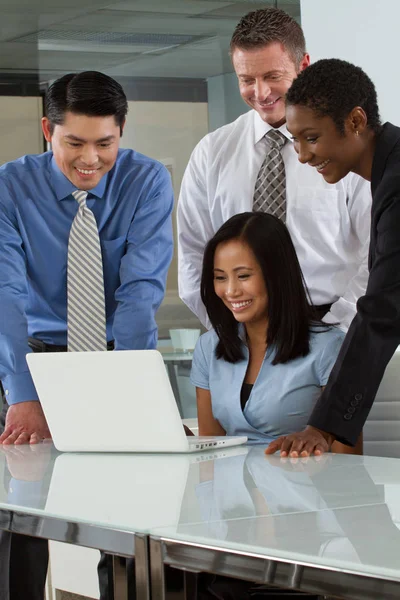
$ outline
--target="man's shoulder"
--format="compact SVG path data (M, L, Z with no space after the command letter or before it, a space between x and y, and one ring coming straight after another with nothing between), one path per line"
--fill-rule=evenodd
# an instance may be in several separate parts
M8 178L19 177L25 177L30 172L40 171L42 169L48 169L52 156L52 151L35 155L25 155L12 161L6 163L0 167L0 178L5 182Z
M118 152L117 163L118 168L128 171L134 171L138 169L144 169L156 172L164 170L166 168L160 161L140 153L132 149L124 149L120 148Z
M254 118L252 109L237 118L236 120L221 127L209 133L199 142L199 146L206 145L211 146L214 150L232 141L236 140L249 134L253 129Z
M370 196L370 182L354 172L349 172L341 181L334 185L338 186L342 182L345 186L351 190L357 189L364 189Z
M362 205L367 204L371 202L371 194L370 183L359 175L351 172L337 182L332 184L325 181L321 175L311 166L299 163L295 167L297 185L296 192L303 191L304 187L313 188L314 192L323 196L325 194L329 199L332 193L336 192L341 198L352 206L354 200L361 198L363 199Z
M157 196L161 205L165 202L168 204L173 201L172 196L173 192L172 187L172 182L170 174L166 167L160 162L152 158L131 149L119 149L117 159L107 184L116 186L120 189L121 198L125 198L127 194L137 198L139 194L144 194L143 198L155 198L154 193L159 191L161 194Z

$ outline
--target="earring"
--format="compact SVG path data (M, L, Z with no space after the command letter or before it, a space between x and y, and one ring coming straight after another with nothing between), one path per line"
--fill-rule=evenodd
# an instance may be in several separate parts
M355 132L356 137L357 136L359 136L359 132L357 129Z

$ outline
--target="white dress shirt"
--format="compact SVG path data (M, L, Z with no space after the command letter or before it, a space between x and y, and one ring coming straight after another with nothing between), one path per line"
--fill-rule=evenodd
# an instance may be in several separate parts
M299 163L289 132L284 124L278 129L289 139L282 150L286 174L287 214L286 224L290 232L312 301L316 305L333 304L323 321L338 324L346 332L355 314L357 299L365 293L368 277L367 263L369 244L371 197L370 187L367 181L352 173L334 185L327 183L315 168ZM221 225L233 215L252 210L254 189L257 176L268 149L268 141L264 136L271 127L260 118L256 111L251 110L233 122L205 136L194 149L183 178L177 212L178 232L179 296L208 328L208 318L200 297L200 282L204 247Z

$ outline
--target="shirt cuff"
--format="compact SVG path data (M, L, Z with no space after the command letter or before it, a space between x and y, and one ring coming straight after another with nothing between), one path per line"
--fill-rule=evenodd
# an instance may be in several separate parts
M335 324L343 331L347 333L349 327L356 313L355 305L349 302L343 298L341 298L333 304L332 303L331 310L323 317L322 321L328 324Z
M38 395L31 376L29 372L23 372L25 373L10 375L4 378L2 382L6 401L9 405L30 401L38 401Z

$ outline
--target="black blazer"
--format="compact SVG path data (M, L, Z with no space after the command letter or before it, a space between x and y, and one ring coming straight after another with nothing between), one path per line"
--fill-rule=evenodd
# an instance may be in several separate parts
M371 186L372 194L371 230L369 257L369 277L366 294L357 301L357 313L351 324L325 390L314 409L309 421L310 425L335 435L337 440L351 445L355 444L366 420L387 365L400 342L400 128L386 122L377 137L372 169Z

